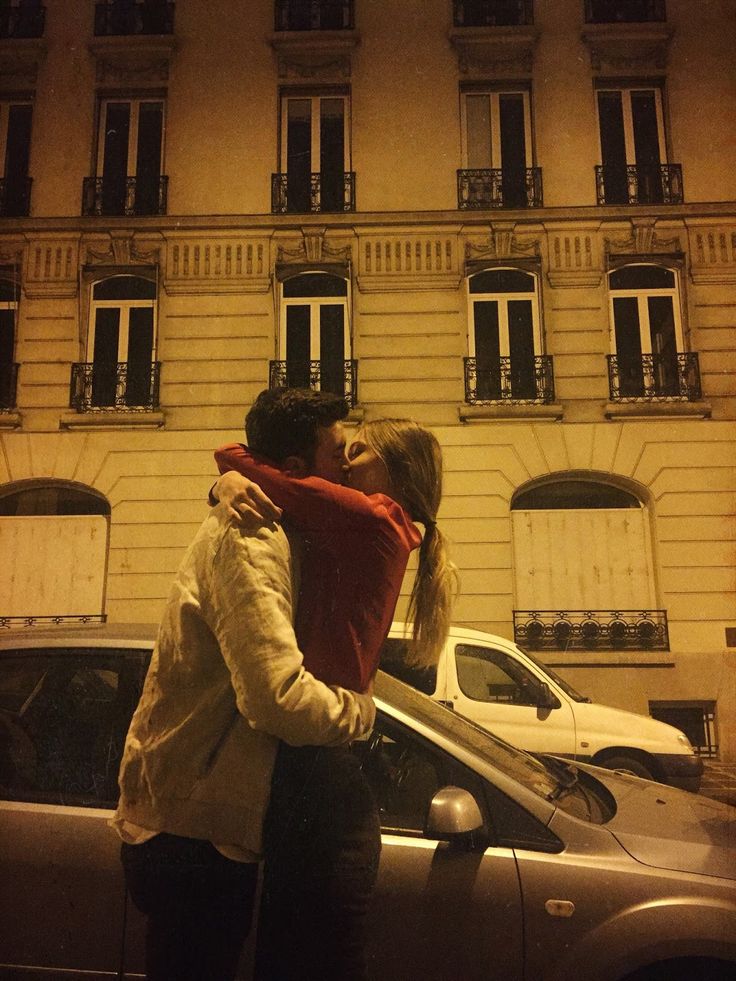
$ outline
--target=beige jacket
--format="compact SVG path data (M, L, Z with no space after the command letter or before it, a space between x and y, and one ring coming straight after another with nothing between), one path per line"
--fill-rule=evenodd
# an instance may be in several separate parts
M268 801L277 739L293 745L337 745L364 735L373 725L375 710L371 697L324 685L304 670L292 627L289 542L281 528L248 533L231 526L221 505L211 511L185 556L170 594L142 694L128 733L119 777L121 796L114 824L129 822L140 827L208 840L256 853L260 852L262 823Z

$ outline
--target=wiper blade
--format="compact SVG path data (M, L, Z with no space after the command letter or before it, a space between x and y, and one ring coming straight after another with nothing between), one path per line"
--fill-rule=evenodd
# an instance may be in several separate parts
M555 801L572 790L578 783L578 768L573 764L565 763L555 758L544 755L541 755L541 760L546 767L553 772L558 781L557 786L547 795L547 799L551 801Z

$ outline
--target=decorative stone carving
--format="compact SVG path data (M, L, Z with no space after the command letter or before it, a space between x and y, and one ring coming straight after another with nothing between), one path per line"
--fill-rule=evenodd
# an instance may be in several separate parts
M236 236L186 235L179 233L164 234L166 239L166 265L164 275L164 289L170 294L228 293L232 294L265 293L270 287L270 241L268 237L246 238Z
M553 229L548 229L548 280L554 288L595 287L599 285L602 275L599 242L599 223L594 225L580 226L566 226L561 229L558 223Z
M484 243L476 243L471 240L466 241L465 248L465 257L467 262L473 262L486 259L496 260L505 259L517 260L522 257L527 258L539 256L539 241L535 239L524 241L519 240L515 234L516 222L490 222L488 237Z
M276 56L278 74L281 79L297 78L323 81L333 79L346 79L350 77L352 68L352 53L360 41L360 35L354 30L334 31L280 32L271 35L270 42Z
M79 270L79 239L75 236L62 236L37 239L29 237L28 242L25 274L23 284L25 293L28 297L39 298L51 298L72 297L77 295Z
M449 32L450 42L455 49L458 59L458 66L461 74L488 77L529 77L532 71L534 50L539 33L534 27L524 26L511 27L490 27L456 28Z
M645 217L630 219L632 234L625 239L605 239L605 249L607 254L633 254L637 255L660 254L669 254L682 252L681 242L679 237L660 238L656 232L657 218Z
M14 91L34 89L36 85L38 70L46 54L46 42L42 39L31 39L14 38L0 40L0 91Z
M602 74L634 72L638 74L664 70L667 65L669 43L673 32L665 23L623 23L588 25L582 34L582 39L589 50L592 70Z
M329 245L326 240L326 226L306 226L301 229L302 239L292 250L281 244L277 246L277 262L281 263L304 264L319 264L327 262L348 262L351 258L351 248L349 244L336 247Z
M156 248L146 251L140 248L136 242L133 231L129 229L116 229L109 232L109 243L106 248L99 250L90 243L85 249L85 265L114 265L118 266L141 265L158 265L160 258L160 250Z
M378 233L372 230L363 232L359 231L359 285L362 292L409 290L457 289L461 278L457 231L445 229L427 230L420 232L408 229L402 232Z
M176 43L174 36L116 36L95 38L88 47L96 59L96 81L99 86L130 86L141 87L159 86L168 82L170 62Z
M691 223L686 220L689 244L690 268L691 277L694 283L713 284L736 284L736 225Z

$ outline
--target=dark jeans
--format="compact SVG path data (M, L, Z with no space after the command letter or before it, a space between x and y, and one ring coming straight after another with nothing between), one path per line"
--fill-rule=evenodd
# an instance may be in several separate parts
M251 925L258 870L258 864L236 862L223 857L210 842L162 833L140 845L122 844L121 855L128 890L135 904L147 917L146 950L146 976L149 981L231 981L236 975L240 954Z
M280 745L272 780L272 794L264 828L265 867L257 941L255 978L259 981L367 981L364 946L366 913L376 879L381 845L379 817L372 793L356 759L344 748L291 747Z

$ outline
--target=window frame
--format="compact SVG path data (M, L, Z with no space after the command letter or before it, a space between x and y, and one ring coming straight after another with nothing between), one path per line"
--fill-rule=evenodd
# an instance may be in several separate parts
M466 276L466 291L469 310L468 325L468 353L471 358L476 358L475 317L475 303L486 302L490 300L503 301L503 313L499 302L499 357L510 357L510 350L508 312L508 302L514 299L531 298L534 353L535 358L544 355L544 335L542 323L539 283L539 277L537 273L516 266L504 265L473 271ZM506 270L522 273L532 278L534 285L534 292L471 293L471 280L476 276L491 272L500 272Z
M516 85L495 86L491 85L463 87L460 92L461 154L463 169L492 169L503 170L503 162L501 154L500 110L500 97L506 95L521 95L523 100L525 148L525 166L528 170L534 166L534 155L531 88L528 84L520 83ZM487 97L489 107L489 157L490 163L481 167L469 162L468 105L468 97Z
M609 313L609 340L610 352L613 356L618 354L616 346L616 325L614 301L617 298L636 298L639 323L639 333L642 355L649 355L658 353L652 351L651 332L648 304L648 297L671 297L672 304L676 349L677 354L686 353L683 323L679 268L661 263L637 261L618 266L607 272L608 307ZM635 266L643 266L665 270L673 274L675 285L671 288L646 287L633 289L611 289L610 278L612 274Z
M118 348L118 363L128 363L130 311L135 308L153 309L151 366L157 361L158 331L158 301L159 291L157 279L134 270L134 272L116 272L111 275L104 275L91 281L89 287L89 314L86 346L85 350L87 363L94 364L94 348L97 322L96 313L97 309L119 309L121 313L119 321ZM96 300L94 296L95 287L110 279L127 278L139 279L153 283L156 294L155 298L128 300L120 299ZM120 356L124 350L125 357Z
M351 173L351 92L343 88L333 90L327 89L312 90L292 89L285 89L280 92L279 115L279 168L281 173L288 174L288 148L289 103L293 101L310 101L310 173L321 173L321 166L314 167L315 162L321 165L321 101L332 99L341 99L343 106L343 173Z
M101 95L98 102L97 117L97 134L95 154L96 164L95 175L100 178L104 176L106 125L108 107L112 105L128 105L130 109L130 126L129 130L126 166L126 177L137 177L137 160L141 107L145 104L159 104L161 108L162 123L159 168L160 176L165 173L165 158L167 115L166 93L158 92L149 94L141 94Z
M665 106L664 85L661 81L651 82L629 82L612 80L597 84L595 88L595 108L597 123L598 149L601 165L606 166L603 157L603 132L601 124L600 104L599 97L602 93L613 92L621 94L626 165L637 166L635 147L632 102L632 94L636 92L653 92L655 97L655 109L657 124L657 140L661 166L669 163L667 131L665 124Z
M351 279L323 270L305 269L279 282L279 328L277 332L277 356L279 360L287 361L287 309L293 306L309 307L310 312L310 361L320 361L320 307L325 306L343 305L343 342L345 356L343 360L352 360ZM284 292L284 284L307 275L327 275L346 281L346 296L319 296L285 297Z

